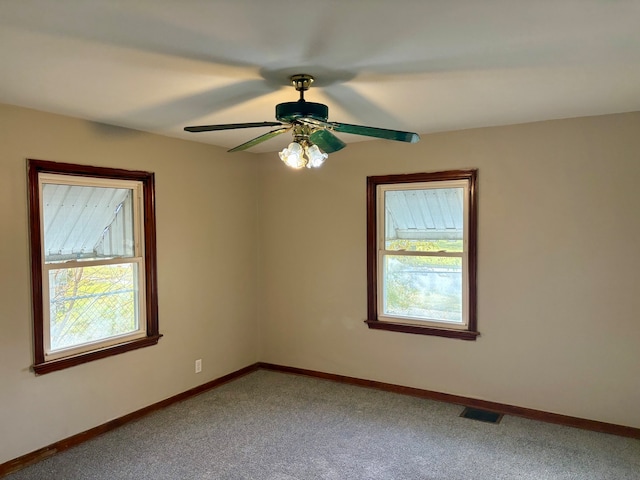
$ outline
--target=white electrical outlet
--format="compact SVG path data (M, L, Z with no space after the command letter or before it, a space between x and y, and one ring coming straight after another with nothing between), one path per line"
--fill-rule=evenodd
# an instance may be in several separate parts
M201 359L197 359L195 362L195 373L200 373L202 370L202 361Z

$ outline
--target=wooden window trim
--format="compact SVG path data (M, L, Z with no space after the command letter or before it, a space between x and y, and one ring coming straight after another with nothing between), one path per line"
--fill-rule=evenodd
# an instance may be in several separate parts
M477 169L466 169L427 173L399 174L367 177L367 310L367 318L365 322L370 329L374 329L422 335L428 335L467 340L475 340L480 334L477 328L477 228ZM469 197L467 206L469 216L468 233L469 244L468 249L468 280L469 284L468 307L468 325L466 330L441 328L379 320L378 315L378 298L377 211L377 185L443 181L467 180L469 184Z
M159 332L158 316L155 202L155 180L154 173L150 172L98 167L40 160L28 159L27 166L29 205L29 219L30 237L34 348L34 358L33 371L37 374L45 374L102 358L157 344L162 336ZM146 337L129 341L107 347L53 360L46 361L44 349L44 321L42 279L42 255L40 211L40 193L38 181L40 173L48 173L87 177L140 181L143 186L143 212L146 297Z

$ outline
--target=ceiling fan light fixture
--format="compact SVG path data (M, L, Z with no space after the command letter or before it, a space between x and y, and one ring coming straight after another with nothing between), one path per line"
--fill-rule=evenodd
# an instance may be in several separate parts
M317 145L310 144L306 141L294 141L291 143L279 153L280 159L288 166L295 169L300 169L306 166L308 168L317 168L321 166L329 155L321 151Z

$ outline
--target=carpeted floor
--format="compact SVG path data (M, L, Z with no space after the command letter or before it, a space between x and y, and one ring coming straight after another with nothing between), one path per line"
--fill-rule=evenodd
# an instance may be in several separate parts
M176 480L209 479L283 480L422 479L454 480L458 479L605 480L640 480L640 441L507 416L497 425L459 417L463 407L322 380L267 371L258 371L249 375L153 414L6 477L10 480L35 479L60 480L92 479L101 480L132 479Z

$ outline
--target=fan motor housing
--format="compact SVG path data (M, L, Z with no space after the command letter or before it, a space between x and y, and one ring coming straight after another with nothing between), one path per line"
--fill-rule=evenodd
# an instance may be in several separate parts
M323 104L311 102L307 102L303 100L299 100L295 102L287 102L276 105L276 119L282 122L290 123L301 117L308 117L323 121L327 121L328 117L328 107Z

